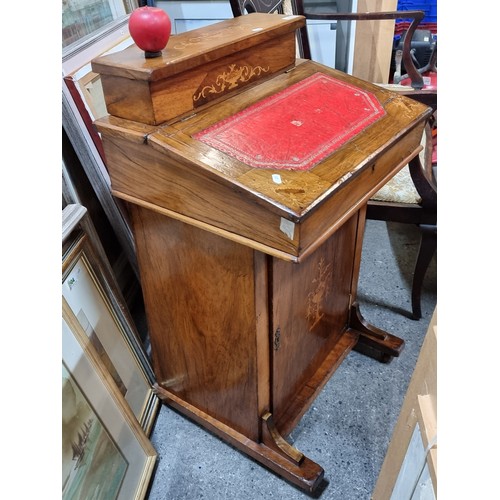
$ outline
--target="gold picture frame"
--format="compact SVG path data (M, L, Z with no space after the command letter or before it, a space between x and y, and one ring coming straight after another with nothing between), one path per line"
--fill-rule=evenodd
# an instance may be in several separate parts
M82 331L105 367L146 435L150 434L161 403L153 390L154 374L147 355L141 343L138 332L122 297L109 266L102 255L96 251L91 239L78 221L86 216L84 211L78 209L82 206L70 205L63 210L63 229L69 227L63 240L62 261L62 298L63 306L69 309L77 320ZM73 216L78 211L78 217Z
M145 498L157 458L157 453L120 393L70 308L63 304L62 319L62 499L78 498L114 498L118 500L141 500Z

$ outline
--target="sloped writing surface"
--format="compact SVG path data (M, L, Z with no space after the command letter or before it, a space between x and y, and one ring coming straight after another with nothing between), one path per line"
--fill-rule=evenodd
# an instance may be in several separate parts
M194 138L203 142L255 168L264 168L298 170L309 170L369 126L385 115L385 110L373 94L360 88L322 73L315 73L309 77L195 134Z

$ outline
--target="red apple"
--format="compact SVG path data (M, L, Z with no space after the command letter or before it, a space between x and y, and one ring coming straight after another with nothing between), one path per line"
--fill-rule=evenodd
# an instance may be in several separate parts
M146 52L146 57L152 57L159 56L161 52L166 46L171 33L171 22L170 18L166 12L160 8L145 6L136 9L132 12L129 18L129 31L132 38L138 47Z

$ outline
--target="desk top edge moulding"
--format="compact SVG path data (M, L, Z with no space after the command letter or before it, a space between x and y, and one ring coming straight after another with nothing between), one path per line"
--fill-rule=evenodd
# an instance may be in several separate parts
M352 348L386 363L401 352L404 341L365 322L356 302L356 296L367 199L419 152L424 123L432 111L418 102L311 61L295 60L295 31L305 24L304 17L273 14L250 14L171 37L159 57L147 59L136 46L93 60L92 69L100 74L109 115L94 122L102 138L113 194L127 202L135 239L151 343L157 394L166 402L297 486L312 492L322 480L325 471L285 440L333 373Z

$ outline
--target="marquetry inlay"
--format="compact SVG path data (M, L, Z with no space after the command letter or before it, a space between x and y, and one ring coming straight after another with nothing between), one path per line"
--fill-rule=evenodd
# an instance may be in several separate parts
M260 66L252 67L246 65L244 66L238 66L234 64L229 66L229 71L219 74L216 78L214 84L205 86L193 98L195 102L201 98L205 98L211 94L218 94L236 88L241 83L245 83L255 76L260 76L261 74L269 71L269 66L265 68Z
M325 260L322 258L318 265L316 277L311 281L315 288L308 294L307 315L307 319L309 320L310 324L309 330L312 331L325 314L322 311L322 304L326 296L330 293L332 286L332 263L325 264Z

